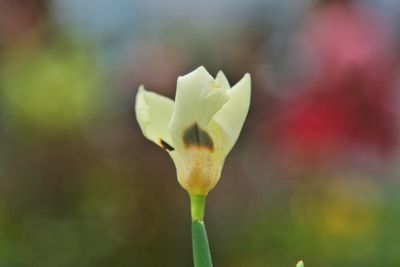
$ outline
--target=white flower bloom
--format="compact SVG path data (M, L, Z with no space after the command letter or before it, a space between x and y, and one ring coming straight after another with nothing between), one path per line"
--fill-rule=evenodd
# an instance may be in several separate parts
M147 91L141 85L137 93L135 110L137 119L144 136L166 150L171 156L175 164L179 183L192 195L206 196L219 180L225 158L237 140L248 112L250 101L251 76L247 73L238 83L231 88L225 75L220 71L214 79L203 66L186 75L178 78L175 102L170 99L152 92Z

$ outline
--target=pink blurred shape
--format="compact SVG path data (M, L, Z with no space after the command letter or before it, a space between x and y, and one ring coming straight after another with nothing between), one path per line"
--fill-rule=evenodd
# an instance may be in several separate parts
M343 158L355 154L350 152L363 153L367 152L368 156L381 158L390 155L396 148L396 129L394 113L395 104L393 100L394 82L396 75L396 55L394 45L389 33L377 17L365 10L344 3L324 6L316 10L297 39L296 53L307 56L302 66L307 69L300 83L296 84L296 91L302 93L285 100L281 108L279 114L277 131L278 147L283 151L308 159L318 159L329 160L336 156Z

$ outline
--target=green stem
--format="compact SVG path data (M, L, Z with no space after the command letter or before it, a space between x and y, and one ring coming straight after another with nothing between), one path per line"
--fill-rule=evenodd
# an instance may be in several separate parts
M211 257L207 235L205 227L203 220L204 219L205 203L205 196L190 196L191 202L192 226L192 243L193 249L194 267L213 267Z
M204 220L205 204L205 200L206 200L205 196L191 195L190 194L191 210L192 221L197 220L202 221Z

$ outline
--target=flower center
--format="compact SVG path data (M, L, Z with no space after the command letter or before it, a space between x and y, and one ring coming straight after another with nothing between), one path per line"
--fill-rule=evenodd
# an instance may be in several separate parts
M183 141L186 147L187 148L194 147L201 148L205 148L212 151L214 150L214 144L212 139L208 133L204 130L199 127L197 123L194 123L193 125L187 128L184 132L183 137Z

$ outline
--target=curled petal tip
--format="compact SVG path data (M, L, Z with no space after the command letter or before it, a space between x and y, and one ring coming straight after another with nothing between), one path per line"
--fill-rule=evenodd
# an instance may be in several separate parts
M229 90L230 86L229 82L224 73L220 70L217 74L215 79L220 85L222 87Z
M251 75L249 73L245 73L242 79L246 79L244 80L248 81L246 80L251 81Z
M137 91L137 95L139 95L141 93L146 92L145 86L142 84L140 85L139 86Z

